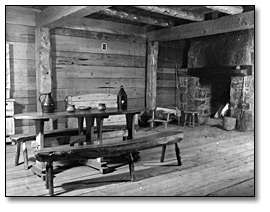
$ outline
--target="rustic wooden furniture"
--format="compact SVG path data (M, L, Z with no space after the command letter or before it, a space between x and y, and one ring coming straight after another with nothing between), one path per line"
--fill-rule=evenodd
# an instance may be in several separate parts
M199 117L199 111L186 110L183 112L184 116L184 125L185 127L188 119L189 117L189 126L195 127L195 117L197 117L197 122L198 126L200 126Z
M161 146L165 146L171 144L175 144L175 148L177 163L180 167L182 165L181 160L180 151L177 143L183 139L184 135L181 131L168 131L160 133L140 138L133 139L128 141L119 142L111 144L100 144L94 145L76 146L72 147L68 145L46 148L34 151L35 159L41 162L46 162L46 186L49 190L49 193L52 197L54 194L53 177L53 162L58 161L77 160L93 158L118 156L124 154L128 155L129 162L129 166L131 181L135 181L134 172L134 167L132 155L132 152Z
M73 117L78 119L79 135L83 135L83 120L85 117L86 123L86 132L84 141L88 144L93 144L94 126L94 118L97 122L97 143L102 143L102 138L103 122L104 118L108 118L109 116L116 115L124 114L126 117L126 123L128 134L127 139L132 139L134 136L134 116L144 110L144 108L129 109L125 111L121 111L115 108L108 108L104 111L100 111L94 108L90 110L77 110L71 113L65 111L61 112L47 113L35 112L31 113L17 114L13 117L16 119L26 119L35 121L36 135L36 141L38 149L44 149L44 123L50 119L55 118L69 118ZM34 173L40 176L44 176L45 172L44 168L46 168L44 164L37 161L35 165L31 166ZM106 165L99 163L96 163L87 165L100 169L101 173L107 169Z
M89 94L74 96L67 96L66 98L67 104L72 105L76 108L83 107L87 107L96 108L100 102L105 103L107 107L113 108L117 107L116 101L118 96L114 94L100 93L92 93L94 94ZM105 119L103 124L107 127L104 130L106 131L105 135L103 132L103 137L108 138L112 138L123 135L123 131L126 125L126 119L125 115L121 114L122 115L117 115L109 117L110 118ZM24 165L25 169L28 169L28 157L27 150L25 142L35 140L35 134L17 134L12 136L11 135L11 139L17 146L15 161L15 166L19 165L19 160L21 145L22 143L23 151ZM68 125L69 129L59 130L52 130L44 134L44 138L52 138L56 139L63 136L78 136L78 120L75 118L68 118ZM80 125L82 125L84 121L82 117L79 121ZM109 131L114 131L110 133Z
M15 166L19 166L19 162L21 147L23 151L23 156L24 166L26 170L29 168L28 163L28 153L26 145L26 142L35 140L37 135L33 134L14 134L16 135L11 135L10 138L15 145L16 145L15 162ZM50 143L50 140L55 140L65 138L69 141L70 145L72 145L76 142L83 136L81 134L79 137L79 132L78 128L73 128L75 129L52 130L44 133L44 139L47 141L44 143ZM105 127L103 130L102 137L106 139L109 138L119 137L123 137L127 136L127 132L124 128L122 129L118 127L116 128L113 126L103 126ZM94 132L94 140L97 136L97 131L95 127ZM86 129L84 129L83 132L84 136L86 133Z
M177 117L178 121L178 125L180 123L181 111L176 108L176 109L167 108L157 107L156 109L152 111L152 116L150 120L149 120L151 128L153 129L154 125L154 122L159 122L163 124L164 124L164 130L166 131L168 123L174 120L172 116Z
M16 100L12 99L6 99L6 136L14 135L15 133L15 125L13 116L14 114L14 101ZM6 142L9 142L10 140L10 138L8 138L8 141L6 138Z

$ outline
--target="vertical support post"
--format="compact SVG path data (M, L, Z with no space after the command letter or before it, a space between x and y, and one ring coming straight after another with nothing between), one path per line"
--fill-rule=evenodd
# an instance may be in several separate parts
M158 42L148 42L147 49L148 50L147 57L147 75L146 94L146 109L149 110L154 110L156 107L156 98L157 78L157 70L158 50Z
M35 39L36 61L36 77L37 99L37 111L40 112L41 110L41 103L39 99L40 94L45 93L51 93L52 91L52 66L51 45L51 41L50 30L49 28L37 27L35 33ZM47 124L46 129L54 129L54 126L52 118Z
M35 33L36 37L35 41L36 47L36 76L37 94L37 98L39 98L40 93L48 93L52 92L52 64L51 49L50 30L47 28L37 27ZM39 100L37 99L37 110L41 112L41 106Z

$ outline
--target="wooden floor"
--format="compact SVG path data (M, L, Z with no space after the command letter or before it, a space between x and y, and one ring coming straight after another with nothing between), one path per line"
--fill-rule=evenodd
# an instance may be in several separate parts
M206 125L194 128L179 126L171 124L168 129L179 128L183 130L185 137L180 144L180 148L183 165L178 167L174 151L174 145L167 147L164 164L159 162L161 148L157 148L149 150L141 151L141 161L135 163L135 172L136 182L129 182L129 176L128 165L119 166L114 172L108 174L102 175L98 171L86 166L71 164L73 165L56 164L56 172L54 180L54 188L56 196L254 196L254 132L224 131L219 126L211 125ZM38 177L32 174L31 170L24 170L23 164L14 167L15 146L6 145L6 196L48 196L48 192L45 188L44 182ZM146 129L140 129L136 135L138 137L162 131L164 128L158 127L153 131ZM118 164L110 164L113 166Z

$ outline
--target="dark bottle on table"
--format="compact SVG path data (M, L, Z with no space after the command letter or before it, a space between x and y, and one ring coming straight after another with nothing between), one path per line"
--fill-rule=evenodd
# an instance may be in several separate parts
M127 95L124 89L123 85L120 86L120 91L118 92L117 99L117 104L118 110L127 110Z

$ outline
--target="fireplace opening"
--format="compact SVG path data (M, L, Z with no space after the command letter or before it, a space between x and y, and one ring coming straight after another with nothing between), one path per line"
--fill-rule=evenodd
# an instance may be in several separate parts
M217 112L227 104L230 103L230 92L231 76L218 76L214 77L201 77L200 79L200 83L202 86L203 87L210 86L210 95L211 93L210 103L209 108L210 106L209 115L210 117L214 117Z
M188 69L186 76L182 76L179 78L180 96L180 110L196 110L200 112L200 114L206 118L208 117L215 118L220 117L221 111L228 103L230 107L231 106L238 106L231 103L233 102L237 102L234 104L238 104L242 97L242 90L240 91L237 87L234 93L232 87L232 80L237 79L250 74L251 69L236 69L236 67L218 67L216 68L204 68ZM243 86L241 81L237 80L237 84L236 86L240 88Z

